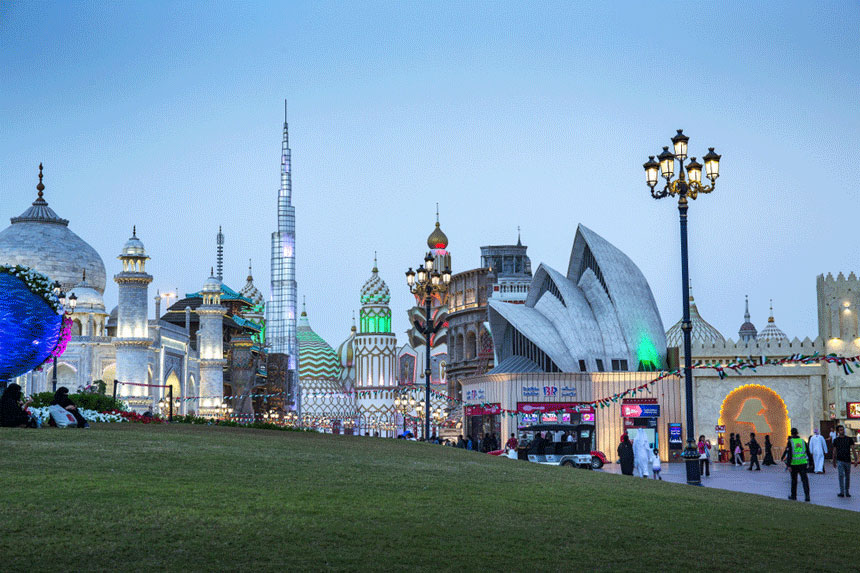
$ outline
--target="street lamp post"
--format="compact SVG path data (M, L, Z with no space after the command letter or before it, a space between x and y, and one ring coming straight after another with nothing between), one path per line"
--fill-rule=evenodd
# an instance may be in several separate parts
M684 368L686 404L687 447L683 453L686 463L687 483L691 485L702 485L698 461L698 452L695 445L691 348L691 329L689 297L689 285L687 223L688 198L695 200L699 193L707 194L713 192L719 173L719 163L722 156L715 153L713 148L709 148L709 152L703 156L704 166L711 185L703 185L701 179L703 166L694 156L686 166L686 179L684 162L687 158L687 146L689 138L681 130L677 130L677 134L672 138L673 152L666 146L657 157L657 162L652 155L643 166L646 173L646 180L653 198L660 199L670 196L677 196L680 217L682 279L683 316L681 326L684 338ZM658 169L667 182L661 191L655 191L658 180ZM678 177L672 181L676 158L679 164Z
M425 310L425 318L423 328L419 321L413 322L416 329L423 331L425 338L426 351L425 374L425 431L424 438L429 440L430 432L430 416L431 352L431 335L438 331L441 327L434 324L431 315L431 306L433 294L443 295L447 290L451 279L450 269L444 269L441 273L434 268L434 257L429 251L425 258L423 266L419 266L416 272L410 267L406 273L407 283L411 292L424 302Z
M69 296L67 301L65 293L62 292L60 282L55 281L52 287L54 295L58 297L60 304L63 308L63 317L66 313L65 307L67 302L71 312L73 312L75 308L77 299L76 295L73 293ZM57 368L58 366L56 353L53 357L52 382L52 389L55 393L57 389Z

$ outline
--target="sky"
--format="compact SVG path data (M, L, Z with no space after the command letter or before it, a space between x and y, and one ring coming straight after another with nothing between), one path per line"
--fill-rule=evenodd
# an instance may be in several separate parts
M134 225L150 256L151 291L198 292L215 263L218 226L225 232L225 283L237 290L244 285L250 258L256 284L268 299L271 232L275 230L284 98L288 100L297 229L297 279L313 328L335 348L347 335L377 250L380 274L391 290L394 329L403 344L410 299L403 272L422 262L438 201L442 228L449 238L454 273L478 267L480 245L515 243L519 225L535 270L540 262L565 272L577 224L588 226L627 254L648 278L667 330L681 315L679 216L674 199L652 200L641 165L682 128L690 137L690 155L700 157L712 146L723 156L717 190L690 203L690 273L698 309L724 336L736 339L748 293L753 323L764 328L771 298L777 323L789 337L817 336L815 277L821 273L860 272L857 225L860 124L860 6L855 2L568 2L514 3L428 2L75 2L0 2L0 220L21 214L35 198L39 162L45 163L45 199L104 259L109 279L105 299L108 310L116 304L117 255Z

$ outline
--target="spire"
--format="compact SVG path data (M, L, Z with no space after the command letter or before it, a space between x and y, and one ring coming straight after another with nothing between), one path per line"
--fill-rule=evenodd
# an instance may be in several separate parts
M692 283L691 279L688 279L688 283L689 301L690 303L694 303L694 299L692 287Z
M38 179L39 177L39 182L36 187L38 191L38 199L43 201L43 192L45 188L42 181L43 177L43 166L40 161L39 168L39 172Z
M357 331L356 323L355 318L355 312L353 309L352 314L352 323L351 330L353 333Z
M770 315L768 321L770 323L774 323L774 319L773 308L772 299L770 299Z
M377 256L377 251L374 251L374 262L372 272L374 273L378 273Z
M210 277L214 277L214 268L212 267L210 267Z
M303 317L307 317L306 306L306 298L303 294L303 299L301 316Z
M519 225L517 227L518 233L518 237L517 246L520 247L522 246L521 239L521 229Z
M750 322L749 303L748 299L748 295L745 295L745 311L744 318L745 322Z
M249 267L247 279L248 282L252 282L253 281L252 270L252 262L250 258L249 259Z
M136 225L133 225L133 233L132 238L136 238Z
M216 238L217 250L217 277L219 281L223 281L223 251L224 237L221 226L219 224L219 231Z

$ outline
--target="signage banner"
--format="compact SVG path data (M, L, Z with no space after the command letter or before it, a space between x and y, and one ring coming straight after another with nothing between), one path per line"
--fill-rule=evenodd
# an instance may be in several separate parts
M716 425L715 428L715 432L720 433L725 433L726 429L726 426L724 425Z
M517 402L517 409L520 413L529 414L556 411L561 411L587 413L594 413L594 409L591 405L575 402Z
M624 418L636 418L651 417L655 418L660 417L660 406L657 404L622 404L621 409L622 410L621 415Z
M860 419L860 402L847 402L846 411L848 419Z
M668 443L670 449L681 449L683 444L682 431L682 425L679 423L668 423Z
M497 415L501 413L501 406L498 402L494 404L478 405L471 405L465 406L465 415L468 416L493 415Z

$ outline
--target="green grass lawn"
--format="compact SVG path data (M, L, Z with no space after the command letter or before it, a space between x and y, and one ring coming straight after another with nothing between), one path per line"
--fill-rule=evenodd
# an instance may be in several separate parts
M859 514L796 502L573 469L540 466L449 448L396 440L187 425L100 424L87 431L0 429L3 457L0 466L0 567L4 571L45 570L405 570L409 569L533 571L626 570L653 571L702 570L858 570L860 557L842 547L860 525Z

